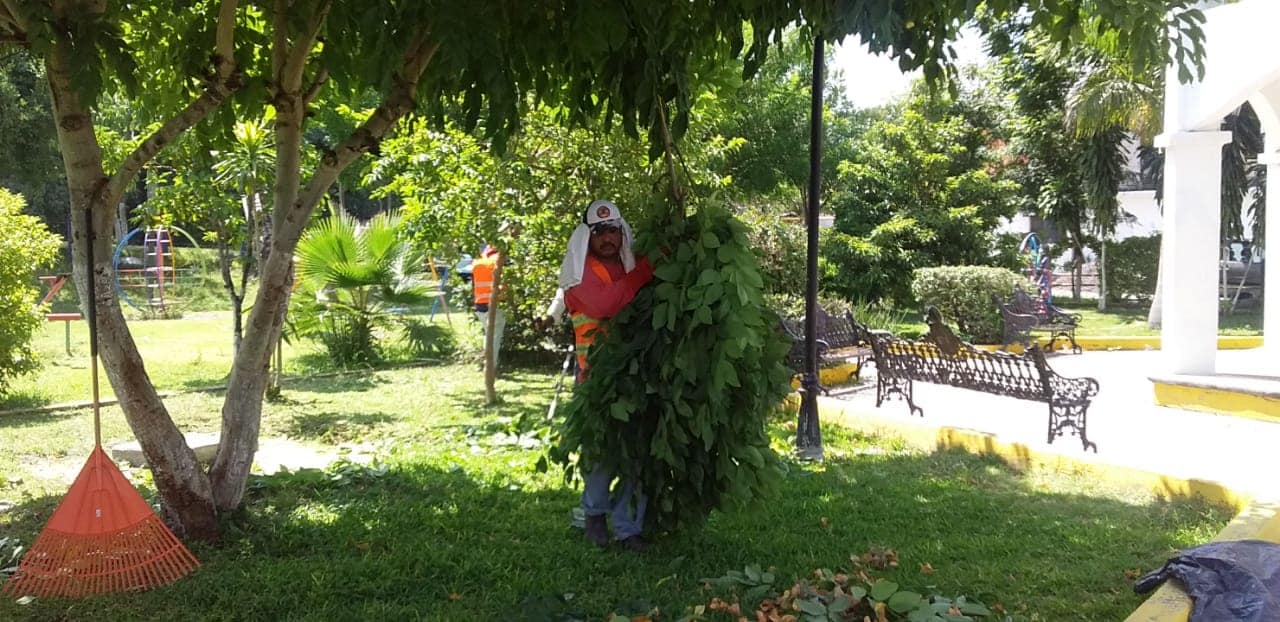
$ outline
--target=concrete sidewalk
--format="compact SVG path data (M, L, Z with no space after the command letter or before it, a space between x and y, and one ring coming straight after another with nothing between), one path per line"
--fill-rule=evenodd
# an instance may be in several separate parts
M1089 376L1097 379L1101 387L1088 412L1088 436L1098 447L1097 453L1084 451L1078 437L1060 436L1052 445L1047 442L1048 405L926 383L915 383L915 403L924 410L924 417L911 417L905 401L896 398L875 408L875 366L869 367L860 386L838 389L819 401L824 412L840 412L854 420L873 426L922 430L961 430L988 438L997 443L1022 445L1035 454L1105 465L1112 465L1188 480L1206 480L1255 497L1278 497L1280 482L1264 460L1280 451L1280 423L1155 406L1153 385L1148 376L1159 372L1160 351L1120 351L1049 355L1049 365L1063 377ZM1238 373L1257 369L1258 350L1229 351L1220 351L1218 368L1223 372Z

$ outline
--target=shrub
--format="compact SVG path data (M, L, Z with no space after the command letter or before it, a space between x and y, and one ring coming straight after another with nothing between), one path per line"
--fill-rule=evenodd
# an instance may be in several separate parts
M320 341L334 364L343 367L374 364L382 359L382 350L379 339L382 330L389 328L399 320L398 307L429 304L432 300L429 275L421 273L426 262L397 231L397 220L385 213L359 226L352 217L341 214L312 224L303 235L297 247L298 290L291 300L290 322L293 333Z
M1149 300L1155 290L1158 270L1161 239L1159 234L1146 237L1132 237L1107 245L1106 262L1106 274L1109 298L1118 301L1132 298L1142 301Z
M39 218L22 213L25 203L21 196L0 188L0 395L6 390L9 380L38 368L37 356L30 346L32 338L43 322L41 311L34 303L39 299L39 290L35 285L37 268L50 265L60 252L61 238L49 231Z
M883 303L876 303L861 301L850 302L840 298L833 298L820 295L817 303L831 315L843 316L847 312L851 313L858 322L874 329L894 330L896 326L907 320L907 314ZM774 294L766 296L766 305L779 315L790 318L802 318L805 314L805 299L801 296L786 294Z
M947 320L955 323L962 335L973 341L981 343L998 343L1002 333L1002 322L998 310L992 300L993 293L1007 299L1018 285L1030 292L1032 287L1024 277L1008 269L979 266L947 266L943 267L916 269L912 283L913 294L925 307L936 306Z

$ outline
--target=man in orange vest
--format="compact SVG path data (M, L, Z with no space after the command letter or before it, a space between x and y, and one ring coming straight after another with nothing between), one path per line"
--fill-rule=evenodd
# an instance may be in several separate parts
M488 314L492 300L494 273L498 259L497 249L489 245L485 245L481 252L481 256L472 262L472 283L473 289L475 311L488 340ZM496 311L493 340L493 349L494 369L498 369L498 358L501 350L502 338L505 326L505 311L499 306Z
M572 237L561 270L559 283L565 294L565 303L573 323L578 366L578 383L586 379L588 350L596 338L601 322L614 316L633 299L638 290L651 280L653 272L647 258L636 259L631 248L633 237L629 226L622 218L617 206L606 200L597 200L590 204ZM585 475L581 504L585 517L585 534L589 541L603 548L608 546L609 540L606 515L612 518L614 539L629 550L640 551L646 546L641 536L647 500L635 482L620 481L610 495L614 475L597 466Z

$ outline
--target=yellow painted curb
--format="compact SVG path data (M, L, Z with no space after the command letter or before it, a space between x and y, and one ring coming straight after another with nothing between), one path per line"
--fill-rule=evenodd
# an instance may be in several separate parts
M1280 501L1256 499L1251 493L1234 490L1217 481L1180 478L1129 467L1087 461L1055 454L1038 452L1023 444L1002 441L990 434L950 427L935 427L913 422L897 422L860 417L824 400L818 400L822 420L834 422L864 433L901 438L908 446L927 451L956 447L972 453L998 456L1016 468L1038 467L1076 475L1089 476L1119 484L1140 485L1168 498L1197 497L1232 508L1238 515L1212 540L1217 541L1252 539L1280 542ZM1125 622L1187 622L1192 603L1176 582L1166 582L1127 618Z
M1213 540L1224 541L1247 539L1258 539L1270 542L1280 542L1280 503L1272 502L1257 502L1239 513ZM1185 622L1188 618L1193 603L1187 594L1174 582L1166 582L1127 618L1124 622Z
M1252 394L1216 388L1200 387L1153 381L1156 404L1163 406L1244 417L1269 421L1280 421L1280 399L1264 395Z
M1076 342L1083 350L1155 350L1161 348L1161 336L1076 336ZM1263 336L1218 336L1218 349L1223 350L1259 348L1263 345ZM1020 354L1023 350L1020 344L1010 344L1008 351ZM1000 349L1000 345L979 345L978 348L994 351ZM1042 348L1047 348L1049 339L1039 339ZM1059 350L1063 349L1063 339L1058 339L1056 345ZM1066 345L1068 350L1070 345L1069 340Z
M858 365L855 363L847 363L832 367L819 369L819 384L825 387L829 387L839 385L846 384L852 381L858 370ZM797 374L791 381L792 390L800 388L800 378Z

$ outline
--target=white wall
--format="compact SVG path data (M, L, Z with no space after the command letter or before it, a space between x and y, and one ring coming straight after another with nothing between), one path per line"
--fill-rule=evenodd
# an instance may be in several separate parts
M1151 190L1122 192L1118 194L1119 206L1122 211L1132 216L1132 218L1123 220L1119 223L1112 239L1117 240L1138 236L1149 236L1160 232L1162 222L1160 209L1155 200L1155 191Z

